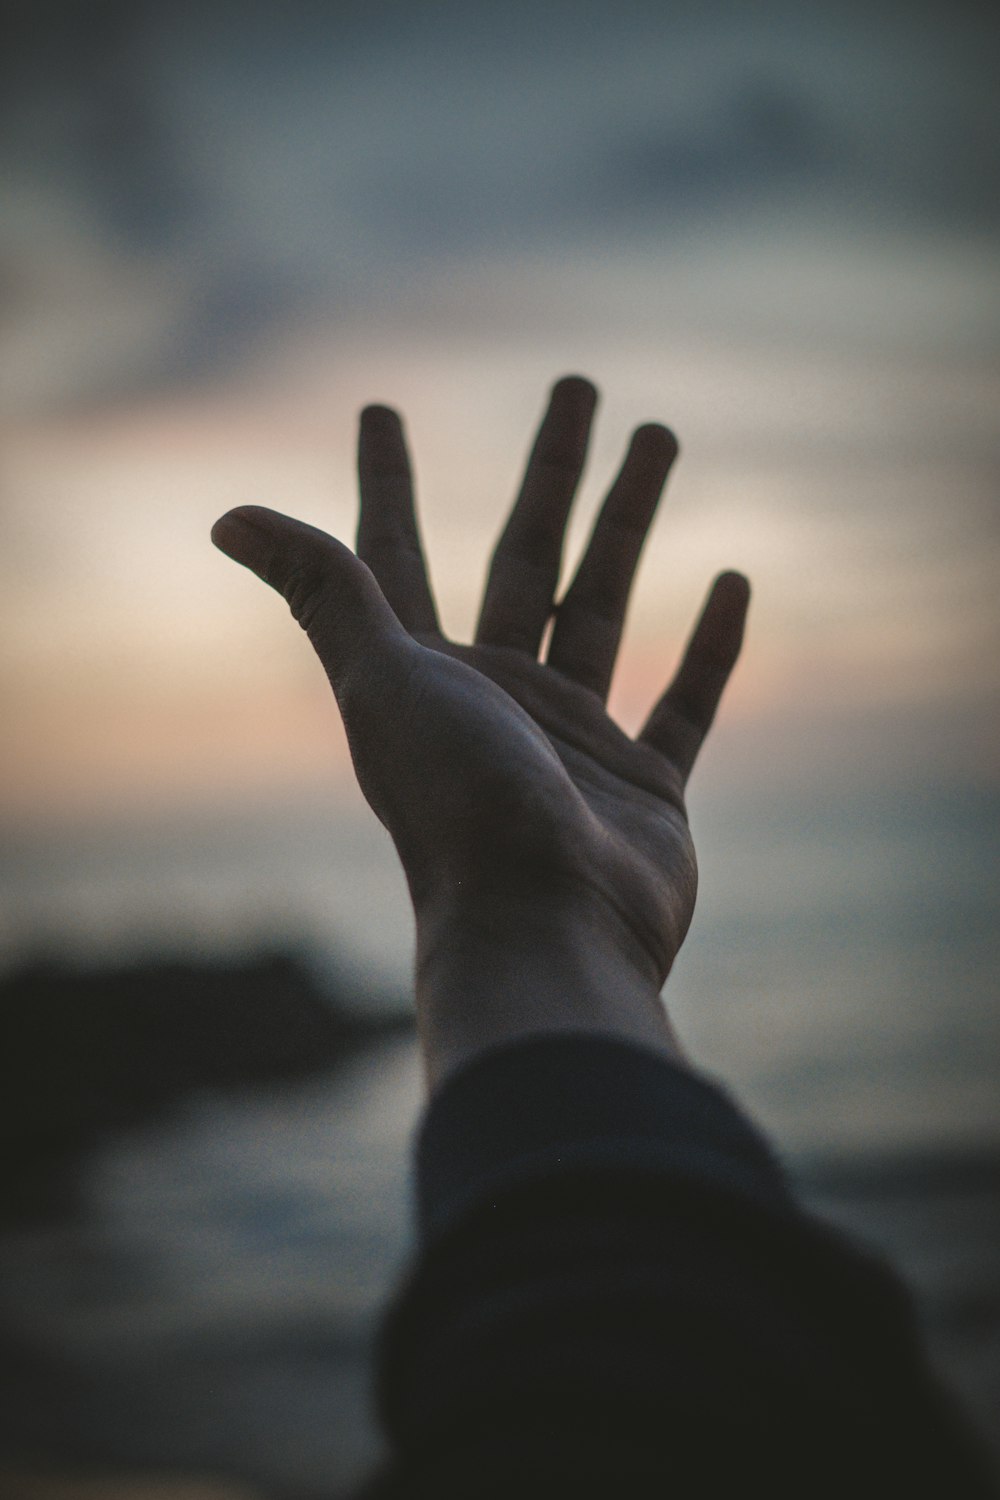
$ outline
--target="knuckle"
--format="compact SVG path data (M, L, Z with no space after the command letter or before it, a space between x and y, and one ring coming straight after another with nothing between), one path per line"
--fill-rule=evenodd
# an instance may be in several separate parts
M325 589L325 580L323 572L315 562L302 560L294 563L285 575L282 591L293 617L306 632L310 632L324 601Z

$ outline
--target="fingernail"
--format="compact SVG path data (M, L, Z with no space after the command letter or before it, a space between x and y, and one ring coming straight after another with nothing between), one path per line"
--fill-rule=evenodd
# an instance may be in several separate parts
M245 510L235 510L227 513L216 521L211 530L211 540L221 551L239 561L244 561L249 551L258 549L260 541L265 534L265 529Z

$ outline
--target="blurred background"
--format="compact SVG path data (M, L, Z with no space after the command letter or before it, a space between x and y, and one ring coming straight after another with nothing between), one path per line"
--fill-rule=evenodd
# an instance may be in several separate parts
M998 681L999 14L970 3L591 3L587 0L82 3L6 4L0 49L2 629L0 960L6 1045L4 1128L19 1166L2 1236L7 1370L18 1394L0 1432L0 1472L30 1495L340 1495L379 1451L365 1391L373 1320L408 1250L406 1150L421 1094L409 1024L410 916L390 845L355 788L337 713L318 665L278 598L210 547L210 523L231 504L266 503L351 539L357 412L371 400L398 406L408 423L428 555L446 627L461 638L472 626L485 563L553 379L578 370L603 392L569 563L638 421L675 426L683 449L641 571L611 709L633 730L667 679L713 572L741 567L756 588L747 650L690 790L703 876L699 910L668 995L692 1056L731 1084L769 1131L811 1203L893 1257L913 1287L937 1364L996 1449L1000 1403L1000 1020L997 1002Z

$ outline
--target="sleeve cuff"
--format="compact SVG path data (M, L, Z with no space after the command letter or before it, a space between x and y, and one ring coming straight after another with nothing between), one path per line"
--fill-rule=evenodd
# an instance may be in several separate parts
M427 1109L416 1144L417 1225L422 1239L436 1238L473 1209L501 1193L552 1175L602 1170L660 1175L747 1198L773 1211L794 1207L782 1171L762 1136L719 1086L637 1044L602 1035L560 1033L521 1041L486 1052L447 1081Z

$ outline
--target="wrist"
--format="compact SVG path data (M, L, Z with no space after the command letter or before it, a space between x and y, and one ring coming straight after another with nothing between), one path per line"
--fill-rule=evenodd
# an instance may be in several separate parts
M433 1090L452 1072L491 1048L537 1035L564 1032L603 1034L637 1042L681 1062L684 1058L660 995L662 978L655 962L614 909L595 892L513 889L473 891L466 886L417 906L416 992L418 1029L429 1086Z

